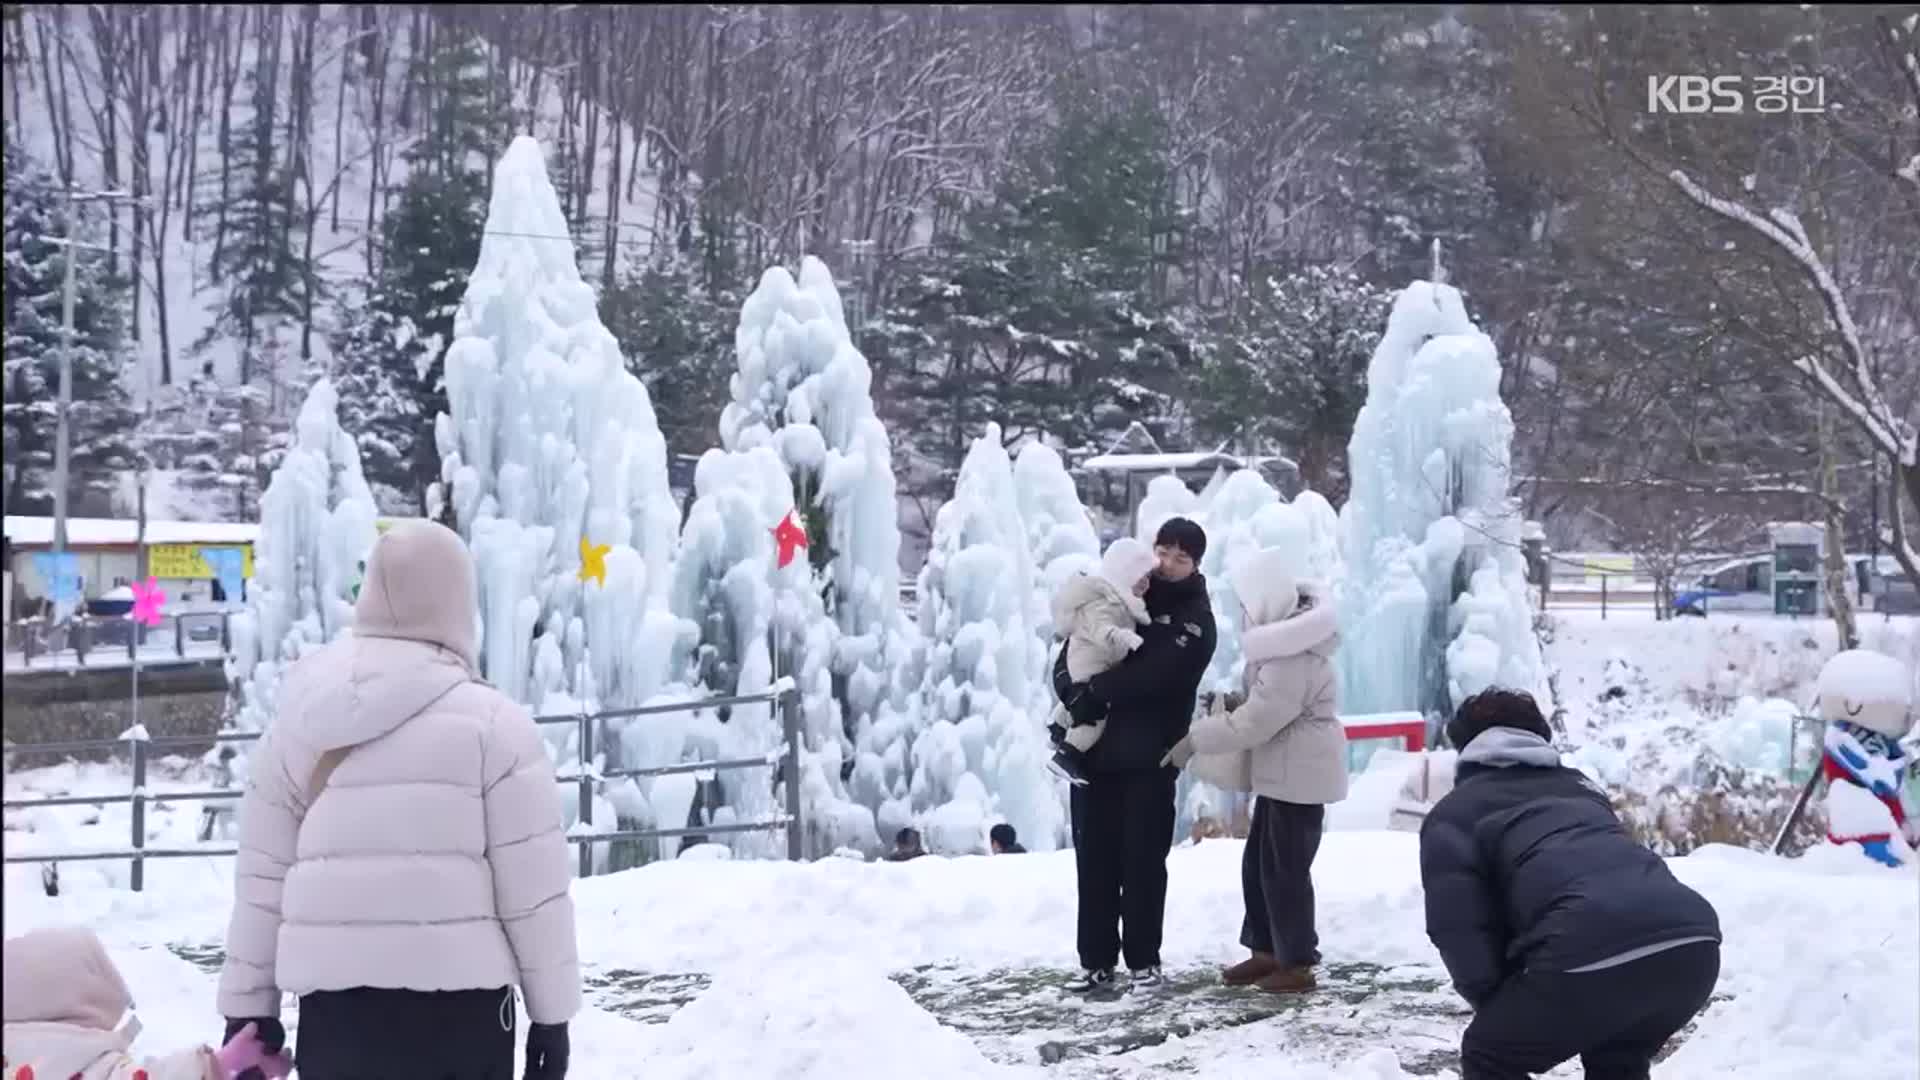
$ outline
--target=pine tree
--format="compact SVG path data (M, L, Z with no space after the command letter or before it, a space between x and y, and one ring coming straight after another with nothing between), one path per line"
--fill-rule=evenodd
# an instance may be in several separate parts
M1195 225L1178 205L1166 156L1165 120L1147 100L1109 104L1083 90L1063 95L1059 119L1014 164L991 201L967 216L962 236L910 262L893 308L879 319L883 333L861 337L875 357L888 353L885 368L906 373L901 389L912 429L922 433L921 452L937 461L950 482L971 432L990 417L1000 419L1011 438L1044 430L1073 449L1110 439L1137 421L1164 437L1183 368L1192 358L1195 334L1175 306L1160 299L1167 271L1194 240Z
M646 385L660 419L661 430L672 452L693 455L703 451L713 443L712 420L727 402L727 385L734 366L734 336L743 295L732 289L710 290L686 258L665 258L637 272L622 273L600 301L604 321L618 341L631 369Z
M71 234L56 181L11 143L5 148L4 252L4 449L6 465L5 506L9 514L46 514L52 511L66 247L49 241L74 235L85 244L92 224L85 215ZM113 275L106 255L81 249L75 268L74 334L70 356L71 373L69 511L75 514L112 514L112 497L119 475L134 467L138 456L133 440L136 418L121 380L129 358L125 332L128 288Z
M1311 266L1283 277L1267 276L1253 284L1245 311L1222 315L1213 342L1194 375L1194 392L1189 395L1199 427L1209 444L1224 440L1242 441L1249 452L1282 446L1297 457L1305 485L1337 502L1343 501L1347 489L1346 444L1365 398L1367 363L1393 297L1347 270Z
M408 175L382 225L383 260L364 300L349 306L343 298L334 345L343 427L357 436L368 481L414 511L423 510L428 488L440 478L440 461L432 430L433 417L448 410L443 377L444 356L453 339L453 323L470 273L478 258L487 210L489 163L510 132L510 119L487 80L480 42L466 39L417 61L433 102L419 140L406 153Z

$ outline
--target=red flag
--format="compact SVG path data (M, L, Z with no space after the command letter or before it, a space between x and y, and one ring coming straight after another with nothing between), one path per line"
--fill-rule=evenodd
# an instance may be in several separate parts
M808 540L803 523L795 510L791 510L772 531L777 545L777 567L784 568L791 563L798 549L808 547Z

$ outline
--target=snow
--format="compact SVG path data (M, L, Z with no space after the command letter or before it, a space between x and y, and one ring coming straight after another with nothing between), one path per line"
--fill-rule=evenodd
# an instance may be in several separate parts
M259 523L153 520L146 521L145 542L150 545L167 544L252 544L259 538L261 527ZM133 546L138 542L139 524L136 520L68 517L68 543L73 546ZM4 534L14 546L51 546L55 519L48 517L7 515L4 519Z
M1385 996L1323 993L1266 1019L1174 1029L1126 1051L1075 1059L1041 1073L1032 1044L1083 1008L1046 991L1042 1010L1021 1012L1013 998L942 1008L927 990L1043 968L1060 978L1072 963L1075 899L1072 853L922 859L898 865L831 858L808 864L685 858L574 884L588 1003L574 1023L572 1076L869 1077L1158 1076L1175 1067L1209 1077L1396 1077L1456 1044L1467 1014L1443 989L1420 1014L1398 1015ZM1785 1080L1831 1071L1834 1045L1845 1045L1848 1076L1911 1077L1920 1053L1920 984L1891 974L1920 966L1920 894L1915 877L1825 846L1795 860L1714 846L1668 864L1717 906L1726 938L1717 1000L1659 1073L1667 1076ZM34 866L7 867L5 933L76 921L99 931L130 982L146 1025L140 1048L158 1051L195 1032L219 1031L212 969L180 958L219 947L231 898L231 860L183 859L149 864L147 893L105 888L77 863L63 868L63 896L43 897ZM1391 831L1333 831L1323 841L1315 867L1321 948L1332 964L1376 964L1398 975L1445 979L1425 933L1415 836ZM1172 853L1164 954L1170 972L1205 977L1209 966L1239 958L1241 843L1214 839ZM703 974L710 983L683 991L664 1025L628 1020L642 1005L620 987L635 975ZM1326 1002L1377 1035L1316 1038L1304 1019ZM1185 1022L1185 1005L1172 996L1154 1002L1146 1022ZM648 933L631 933L635 913L644 913ZM1578 1076L1577 1063L1549 1075ZM1116 1029L1136 1021L1116 1011Z
M1866 703L1895 705L1904 711L1912 706L1914 674L1890 656L1863 649L1854 649L1836 655L1822 667L1816 685L1816 693L1820 698L1851 702L1857 705Z
M1415 709L1446 715L1467 696L1494 685L1528 690L1546 704L1549 693L1533 629L1520 544L1525 525L1510 495L1512 419L1499 397L1500 367L1493 343L1468 317L1457 289L1422 280L1400 293L1369 366L1368 393L1349 445L1353 492L1341 516L1346 577L1342 607L1343 646L1340 652L1343 708L1363 712ZM1466 591L1454 593L1463 576Z
M191 133L136 117L128 94L100 95L96 88L110 84L82 21L48 10L22 9L20 62L65 80L69 101L94 103L86 133L77 134L73 150L76 183L87 189L130 189L131 132L145 131L154 185L173 172L195 179L192 212L172 198L164 225L152 223L158 239L145 243L134 289L144 333L128 389L140 403L159 389L161 296L164 303L176 385L206 358L224 383L238 377L240 341L219 337L199 356L188 348L210 327L227 289L209 278L213 234L206 223L220 194L222 105L210 84L204 114L193 119ZM374 242L390 201L379 194L403 187L410 169L404 154L423 132L397 123L393 114L407 70L422 60L412 53L400 10L378 16L386 66L384 114L374 103L376 79L369 77L358 43L364 32L362 11L351 5L320 6L310 82L303 87L316 130L305 165L319 192L311 248L316 276L334 293L366 288L367 244ZM494 76L507 84L519 129L551 142L568 133L579 157L604 162L641 137L632 123L587 100L565 107L562 79L542 60L543 78L532 78L534 63L493 52ZM604 251L605 223L611 215L624 225L655 220L657 180L641 159L637 181L611 190L602 169L586 178L585 219L596 249L588 259L595 280L605 259L619 255L644 256L652 244L650 229L622 228L617 251ZM55 125L36 121L54 114L45 79L23 78L9 88L17 113L31 122L7 127L43 165L54 162ZM174 80L192 80L188 54L197 36L160 24L155 93L176 94ZM235 34L234 72L265 70L256 26ZM106 176L91 131L108 122L122 132L117 176ZM243 79L226 116L234 133L252 131L254 92ZM315 364L324 371L330 361L329 304L319 304L312 344ZM296 94L289 63L281 62L273 109L282 122L292 115ZM299 325L295 320L274 330L290 377L298 367ZM292 57L299 18L285 17L277 54ZM134 221L132 206L116 206L124 252ZM340 142L336 143L329 123L337 100L343 105ZM191 498L153 503L192 514ZM384 115L384 130L376 133L367 119ZM43 39L58 58L39 56ZM338 226L329 195L338 199Z

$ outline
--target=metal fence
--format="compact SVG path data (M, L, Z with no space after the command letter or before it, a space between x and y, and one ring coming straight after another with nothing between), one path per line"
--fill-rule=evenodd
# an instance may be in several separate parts
M804 858L798 771L799 730L798 693L789 686L762 693L582 714L564 714L535 717L535 724L578 724L580 772L556 777L558 783L578 785L579 822L566 838L579 847L579 876L592 876L592 845L619 840L785 830L788 859ZM770 768L779 766L785 790L785 813L764 820L700 826L587 832L592 826L593 785L601 781L675 774ZM761 704L778 706L782 718L783 750L776 754L627 769L599 770L593 767L596 721ZM261 737L257 732L225 732L209 736L148 736L139 728L117 739L80 740L52 743L9 744L4 750L9 759L19 754L75 754L128 745L132 764L131 791L127 794L94 794L3 800L4 809L131 803L130 847L126 850L5 854L4 863L37 863L126 859L131 862L130 887L143 892L145 859L188 857L222 857L236 855L237 848L150 848L146 846L146 810L149 803L231 800L242 797L243 791L228 789L147 792L148 764L155 750L254 741Z
M169 658L217 659L231 653L229 611L210 611L163 615L161 624L148 628L122 615L76 615L63 622L36 616L18 620L8 629L7 651L19 653L19 667L32 668L37 661L44 666L57 666L69 654L77 665L86 666L90 654L101 664L131 663L137 654L144 662L163 662Z

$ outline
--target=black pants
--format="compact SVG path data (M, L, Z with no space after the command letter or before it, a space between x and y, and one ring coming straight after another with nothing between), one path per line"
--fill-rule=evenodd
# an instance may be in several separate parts
M1523 972L1508 979L1476 1013L1464 1036L1461 1051L1463 1080L1525 1080L1578 1054L1589 1080L1647 1080L1655 1053L1707 1003L1719 972L1719 945L1705 942L1676 947L1615 967L1585 973Z
M1075 849L1078 896L1078 950L1081 964L1090 970L1115 968L1122 953L1129 970L1159 967L1167 882L1166 860L1174 838L1176 769L1156 769L1149 771L1095 775L1071 792L1071 818Z
M1310 870L1324 831L1324 805L1290 803L1259 796L1255 800L1242 865L1244 916L1240 942L1250 950L1275 956L1285 967L1306 967L1318 962L1315 900Z
M509 988L436 992L359 988L352 990L314 993L301 997L297 1034L296 1064L301 1080L514 1080L514 992Z

